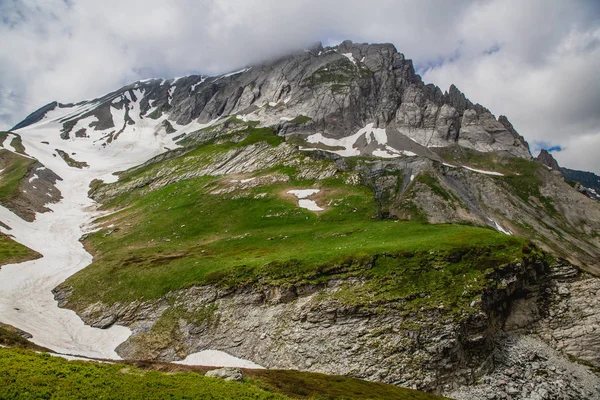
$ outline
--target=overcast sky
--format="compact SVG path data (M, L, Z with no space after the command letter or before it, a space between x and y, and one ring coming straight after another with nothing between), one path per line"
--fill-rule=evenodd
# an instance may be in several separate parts
M7 129L37 108L51 101L74 102L97 97L141 78L222 73L320 41L326 44L336 44L345 39L361 42L390 42L411 59L426 82L433 82L446 91L452 82L473 101L483 104L496 115L505 114L517 129L530 143L535 154L541 148L556 148L553 153L561 165L600 173L600 0L493 0L489 1L445 0L434 1L366 0L159 0L38 0L0 0L0 129Z

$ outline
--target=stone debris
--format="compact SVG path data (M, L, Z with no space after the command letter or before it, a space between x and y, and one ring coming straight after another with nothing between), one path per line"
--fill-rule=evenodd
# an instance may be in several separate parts
M207 377L218 378L222 379L226 381L230 381L243 382L243 371L239 368L226 367L222 368L208 371L205 375Z

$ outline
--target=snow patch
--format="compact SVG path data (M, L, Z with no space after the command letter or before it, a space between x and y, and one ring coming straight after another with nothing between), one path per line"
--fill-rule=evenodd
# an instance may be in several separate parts
M483 174L497 176L504 176L504 174L498 172L492 171L482 170L471 168L472 167L463 166L463 168L464 168L471 171Z
M492 222L493 222L494 225L496 230L507 235L513 235L513 234L510 230L506 229L504 229L500 224L499 226L498 222L488 217L488 220Z
M392 147L387 144L388 140L385 128L374 128L374 123L369 123L354 134L350 136L339 139L328 138L319 133L311 135L306 138L307 142L315 144L319 143L331 147L341 147L344 149L338 150L323 150L345 157L361 155L361 152L356 145L358 140L364 135L367 145L375 142L378 146L377 150L373 150L372 155L383 158L394 158L404 156L416 156L417 154L413 152L404 150L398 150ZM305 148L301 147L300 150L304 150L308 151L317 149L311 148Z
M305 189L301 190L291 190L286 193L296 196L299 199L298 202L299 207L307 209L311 211L323 211L324 209L318 206L316 202L312 200L309 200L306 198L321 191L318 189Z
M343 147L343 150L325 150L345 157L361 155L360 150L354 147L358 139L364 134L366 134L366 139L368 144L372 140L371 135L372 133L376 140L386 137L384 144L387 143L387 137L384 129L373 128L374 123L370 123L358 131L353 135L339 139L329 138L325 137L320 133L314 134L307 137L307 142L312 143L320 143L332 147ZM383 130L383 134L380 132L374 133L379 130Z
M125 129L118 139L105 146L96 146L92 140L61 140L59 133L63 125L61 118L68 115L82 114L87 109L95 107L96 102L57 110L37 123L18 130L28 153L63 179L55 184L63 195L61 202L48 205L52 212L37 214L34 222L26 222L4 207L0 207L0 220L12 229L10 233L16 241L42 254L42 258L18 264L4 265L0 270L0 321L33 334L32 342L60 353L96 358L120 359L114 349L129 337L132 332L126 327L115 325L107 329L100 329L85 325L76 312L58 307L51 291L70 276L90 264L93 258L78 241L99 214L95 209L95 204L87 195L90 183L94 178L110 183L119 179L113 173L139 165L169 148L179 147L172 140L177 135L155 134L155 128L162 120L141 119L139 115L139 106L142 90L134 90L137 101L129 104L134 125L124 125L124 107L121 111L111 108L112 115ZM75 152L79 160L87 162L90 167L85 169L70 168L60 157L53 157L52 148L60 148L70 154ZM197 130L215 123L214 119L206 125L195 122L183 126L173 123L175 129ZM108 135L108 131L91 131L95 138ZM0 227L0 232L7 233L6 229ZM89 124L87 117L81 124ZM40 142L47 141L49 146Z
M206 82L206 77L201 77L200 81L190 86L190 93L192 93L194 92L196 87L203 83L205 80Z
M225 74L221 76L214 80L214 82L216 82L221 79L235 75L243 73L251 69L251 67L247 68L245 68L237 71Z
M352 53L342 53L343 56L347 58L355 65L357 65L356 61L353 56Z
M390 152L381 150L376 150L372 152L373 157L374 156L384 158L396 158L402 156L399 154L394 154Z
M214 350L204 350L199 352L188 355L184 360L176 361L177 364L206 366L225 367L232 367L256 369L263 369L265 368L251 361L236 357L222 351Z

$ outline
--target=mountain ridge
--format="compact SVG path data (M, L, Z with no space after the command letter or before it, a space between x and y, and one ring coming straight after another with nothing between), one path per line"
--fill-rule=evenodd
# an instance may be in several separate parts
M289 107L298 109L297 115L311 114L312 124L326 135L338 138L362 127L370 120L377 128L391 126L422 145L446 145L459 141L459 131L464 123L464 134L460 138L462 145L472 148L478 141L486 141L489 149L507 149L521 156L530 157L528 146L522 137L517 134L505 117L496 120L482 105L472 103L453 85L444 93L432 84L425 85L415 72L411 61L389 44L357 44L347 41L338 46L325 48L318 46L310 52L301 52L283 57L270 64L260 64L238 71L213 77L195 75L168 80L156 79L135 82L107 95L84 103L97 105L86 112L65 119L64 135L70 135L75 121L88 117L95 117L94 130L117 129L109 111L112 103L115 108L134 100L136 89L146 92L140 103L140 116L159 117L168 110L170 121L184 126L195 120L203 124L223 115L239 114L253 107L284 103ZM14 127L22 128L40 120L51 110L76 106L83 103L65 104L53 102L37 110ZM506 143L499 147L494 143L502 140Z

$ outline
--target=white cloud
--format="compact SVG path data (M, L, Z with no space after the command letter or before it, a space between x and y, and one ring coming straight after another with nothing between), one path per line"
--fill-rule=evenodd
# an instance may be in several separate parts
M551 0L526 2L514 0L479 1L309 0L290 0L279 2L264 0L192 0L160 1L152 0L106 1L17 0L0 2L0 123L6 126L17 122L34 109L53 100L69 102L96 97L137 79L159 76L170 77L193 73L217 74L303 47L316 41L333 42L348 39L363 42L391 42L419 67L436 66L424 72L424 81L438 84L444 90L453 82L472 100L483 104L496 114L506 114L528 141L544 141L565 147L566 151L556 154L560 163L600 172L600 159L591 152L577 154L582 142L599 150L595 139L600 133L600 80L595 70L600 63L600 29L598 18L600 7L597 2Z

